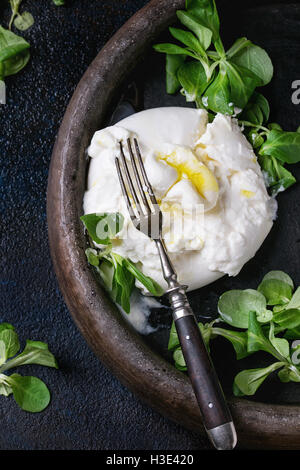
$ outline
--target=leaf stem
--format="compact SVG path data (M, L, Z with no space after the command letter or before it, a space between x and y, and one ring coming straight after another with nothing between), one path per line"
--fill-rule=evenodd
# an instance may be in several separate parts
M8 377L4 374L0 373L0 383L5 383L3 384L7 385L9 384L8 379Z
M268 134L270 131L269 129L265 127L260 125L254 124L248 121L238 120L240 121L238 121L240 125L243 125L247 127L252 127L263 130L264 131Z
M10 369L24 364L24 362L28 361L28 359L34 358L36 354L36 351L32 351L32 352L26 354L26 356L24 355L22 356L23 353L20 354L14 358L3 364L0 368L0 373Z

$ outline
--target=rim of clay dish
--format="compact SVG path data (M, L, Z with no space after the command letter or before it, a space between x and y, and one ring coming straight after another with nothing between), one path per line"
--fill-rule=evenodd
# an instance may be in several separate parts
M84 191L87 161L85 151L93 134L101 125L115 94L146 49L154 40L174 19L176 10L184 7L184 0L152 0L132 17L108 42L89 67L79 83L68 106L57 138L52 157L48 183L47 206L50 249L58 281L68 307L79 329L95 353L120 381L147 403L166 417L194 431L204 433L197 404L188 377L177 370L149 348L138 334L126 323L99 284L88 266L84 252L85 242L82 225L78 218L82 213L82 199ZM240 446L250 448L277 448L300 449L300 428L299 407L294 405L278 405L259 403L240 398L228 397L236 427Z

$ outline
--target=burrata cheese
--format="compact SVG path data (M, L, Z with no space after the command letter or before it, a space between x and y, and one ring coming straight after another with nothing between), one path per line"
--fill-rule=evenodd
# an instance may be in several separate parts
M119 155L119 142L123 141L128 162L129 156L126 150L126 139L134 137L138 139L146 171L163 213L163 236L180 282L189 286L189 290L199 288L212 282L226 274L233 276L237 275L245 263L254 256L271 229L277 208L276 201L268 195L261 170L252 147L243 134L236 119L218 113L212 123L208 123L208 116L205 110L177 107L165 107L143 111L126 118L115 125L96 132L93 137L88 152L91 159L88 175L88 181L83 203L84 213L121 212L124 217L124 227L113 242L113 251L136 263L143 272L165 286L155 242L136 230L131 221L121 191L115 166L115 157Z

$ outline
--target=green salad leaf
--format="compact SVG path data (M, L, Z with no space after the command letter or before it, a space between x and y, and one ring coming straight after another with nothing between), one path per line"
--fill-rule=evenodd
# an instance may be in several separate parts
M14 21L14 25L18 30L23 31L27 30L28 29L34 24L34 20L33 16L28 12L26 11L21 14L18 14Z
M12 394L12 389L8 382L7 381L7 376L3 374L0 374L0 395L8 397L9 396Z
M281 355L278 350L273 344L272 341L276 343L274 335L274 331L273 329L269 336L272 340L265 337L263 330L261 326L257 320L255 312L251 312L249 316L249 327L247 333L247 348L248 352L252 352L263 351L267 352L271 354L275 357L280 360L284 360L284 356Z
M249 42L246 47L244 47L237 52L231 59L233 63L247 70L250 70L256 78L257 86L263 86L267 84L271 81L274 72L272 63L270 58L266 51L260 47Z
M200 25L211 31L214 43L217 43L219 39L219 35L220 23L216 5L214 0L204 0L200 1L196 0L186 0L186 10L198 23Z
M28 42L23 39L12 32L0 26L0 80L2 80L7 76L12 75L17 73L24 68L27 63L29 59L30 55L28 50L30 46Z
M255 312L256 314L260 314L266 310L266 298L259 292L252 289L248 289L246 290L232 290L224 293L221 296L218 303L218 310L221 317L225 322L232 326L239 328L248 328L250 312Z
M284 165L300 162L300 132L286 132L276 123L268 124L270 109L268 101L257 89L268 84L271 80L274 72L272 62L266 51L245 37L238 38L226 52L220 36L220 21L214 0L192 0L186 2L186 9L177 11L178 20L186 29L170 27L171 36L178 44L171 43L157 44L153 46L156 51L166 54L166 85L168 94L176 93L179 89L188 102L194 102L198 108L204 108L210 113L220 113L232 116L239 115L239 122L246 136L256 152L270 193L274 196L292 186L296 181L293 175ZM175 59L170 59L173 54Z
M281 382L285 383L290 382L294 382L299 383L300 381L300 372L298 368L292 365L288 366L286 366L278 372L278 376Z
M242 109L244 108L253 94L258 82L257 77L248 69L236 64L231 61L225 61L223 69L225 70L229 81L230 87L230 98L234 105Z
M290 349L288 341L284 338L281 338L275 337L274 332L274 323L272 322L271 321L269 333L269 338L270 342L280 355L284 357L285 358L289 358L290 354Z
M0 354L1 360L1 365L7 361L7 359L12 357L16 355L20 348L20 345L17 333L12 329L5 329L1 331L0 332L0 350L2 350L2 354Z
M273 67L267 52L253 44L246 38L239 38L226 53L220 35L220 23L215 2L211 0L194 0L186 3L186 10L177 11L178 20L190 31L176 28L170 28L170 32L174 39L183 44L184 48L176 44L167 43L154 45L154 49L159 52L170 54L184 54L190 58L190 63L194 64L198 62L202 65L206 75L201 77L201 86L194 84L193 88L197 90L194 100L199 107L203 98L209 97L208 106L210 111L233 114L233 107L244 108L252 96L256 87L269 83L273 74ZM185 95L190 96L183 82L182 86ZM192 76L189 81L189 88L193 79ZM207 49L213 45L215 50ZM177 92L177 86L171 89ZM200 79L197 75L196 83ZM214 71L212 83L210 82ZM169 92L171 88L167 85ZM179 73L179 67L176 72ZM263 106L265 111L265 102Z
M258 160L264 175L265 175L266 184L270 189L272 195L275 196L280 192L286 189L295 184L296 180L290 171L289 171L275 158L271 156L259 156ZM261 146L262 142L260 139L259 146ZM260 136L261 140L263 138Z
M213 34L211 30L203 25L199 23L199 22L193 14L187 11L177 10L177 16L180 22L190 30L194 33L198 41L194 50L198 50L202 55L210 45L212 40L212 36ZM175 38L183 42L179 37ZM193 45L192 48L193 50Z
M202 98L202 102L204 105L204 107L215 112L220 112L224 114L232 115L234 113L234 109L233 104L230 103L230 84L228 76L224 73L220 73L213 81L211 81Z
M91 214L84 215L80 217L80 218L88 232L93 241L99 244L104 244L106 245L111 243L111 239L113 239L117 233L118 233L122 230L124 218L121 213L100 213L102 214L93 213Z
M286 306L285 308L288 309L300 309L300 287L298 287L294 293L290 301Z
M212 330L212 334L217 336L218 335L223 337L230 341L235 351L237 360L242 359L248 356L249 352L247 348L247 333L245 332L236 331L223 328L214 327Z
M138 269L137 265L133 263L128 259L123 259L123 265L126 267L127 271L131 272L136 279L148 290L148 292L155 296L161 296L164 294L164 290L161 287L156 281L149 277L144 275L140 269Z
M185 58L183 55L166 54L166 87L167 93L172 94L179 90L181 85L179 79L177 75L178 70L179 70L184 62Z
M268 305L283 305L290 301L292 296L293 282L286 274L280 271L272 271L263 278L261 283L258 287L258 291L262 293L266 299Z
M115 302L122 306L126 313L130 313L130 299L133 288L135 284L135 280L134 275L123 266L123 259L120 255L112 254L112 258L114 262L114 273L112 281L112 290L111 294Z
M5 330L15 330L14 326L8 323L4 322L2 323L0 323L0 333Z
M297 163L300 161L300 133L296 132L285 132L287 131L272 129L268 134L266 140L262 146L259 151L260 155L267 155L272 156L282 162L290 164Z
M27 11L20 13L20 8L23 0L8 0L11 8L11 13L8 30L0 26L0 86L4 86L4 78L19 72L26 66L30 58L29 47L31 46L23 38L13 33L11 30L13 26L20 31L25 31L34 25L34 19L31 13ZM53 0L53 3L58 6L65 5L65 0Z
M26 345L22 353L12 359L5 364L1 367L0 371L4 371L21 365L32 364L37 364L50 367L58 368L57 362L55 358L48 348L47 344L42 342L36 341L27 340Z
M283 328L294 329L300 326L300 309L285 309L277 313L275 313L273 317L275 322Z
M121 213L109 213L97 214L93 213L84 215L80 218L84 225L90 238L90 245L85 251L86 256L89 264L95 268L104 286L111 296L114 301L121 306L126 313L130 313L130 299L137 280L152 296L161 296L165 292L157 282L142 272L138 263L134 263L129 259L125 258L113 251L113 241L118 233L122 230L124 218ZM94 242L98 244L106 245L105 249L98 249Z
M177 77L179 85L183 88L187 101L195 101L203 90L204 77L206 76L205 71L203 65L199 62L186 62L181 65L177 72Z
M270 109L269 104L266 98L260 93L254 92L245 106L242 113L240 117L242 120L249 121L254 124L260 126L267 122L269 118L270 113ZM259 137L261 138L259 148L264 141L262 136Z
M300 286L296 289L293 295L294 285L293 281L289 275L281 271L270 271L264 277L257 290L252 289L228 291L221 295L218 302L219 317L206 324L198 323L199 329L209 352L211 341L218 337L222 337L232 343L238 361L259 352L272 356L277 361L265 367L243 370L236 375L233 385L233 392L236 396L253 395L268 376L278 370L278 377L281 382L300 382ZM174 322L170 331L168 348L173 354L176 368L182 371L186 371L185 362ZM266 308L267 303L271 300L273 311ZM228 326L238 329L229 329ZM276 298L277 304L273 303Z
M168 345L168 350L170 350L171 351L180 346L178 335L176 329L175 323L173 320L172 325L170 331Z
M13 374L7 378L8 382L13 394L14 398L17 403L23 410L31 412L39 412L45 409L48 405L50 401L50 393L45 383L41 380L35 377L29 376L22 376L19 374Z
M234 43L226 53L226 57L229 59L231 59L237 54L244 48L251 45L251 41L249 41L246 37L242 37L242 38L237 39Z
M11 16L9 24L9 30L11 30L13 24L18 30L24 31L31 27L34 23L34 19L32 15L28 12L26 11L22 13L19 12L20 6L23 0L9 0L11 8Z
M238 373L234 380L234 387L233 389L236 396L250 395L254 395L259 387L271 373L284 366L284 362L277 362L267 367L263 368L251 369L242 371Z
M16 402L24 411L37 412L41 411L47 407L50 401L50 393L45 383L36 377L28 376L23 376L15 373L10 375L6 375L6 371L10 369L28 364L37 364L50 367L58 368L57 361L44 342L27 340L24 350L19 355L20 345L18 336L13 326L7 323L2 323L0 326L0 394L7 397L12 394Z

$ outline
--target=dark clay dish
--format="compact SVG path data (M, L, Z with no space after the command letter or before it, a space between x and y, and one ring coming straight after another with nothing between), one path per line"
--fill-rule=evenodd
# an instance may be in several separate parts
M81 80L68 107L61 126L52 157L48 189L48 216L50 247L60 287L73 318L89 344L100 359L118 378L144 401L169 418L194 431L203 432L199 412L188 377L174 368L167 353L168 327L171 322L168 310L152 312L150 322L162 327L151 335L142 338L122 318L114 305L98 283L87 263L84 252L85 238L80 218L88 164L86 149L94 132L107 124L125 85L135 77L145 108L174 105L187 106L183 97L168 96L164 89L164 58L152 51L151 44L165 37L167 27L175 21L175 10L184 7L184 0L152 0L120 29L97 56ZM287 129L294 130L298 127L299 110L291 101L291 83L298 78L296 58L300 56L300 4L296 2L220 1L218 3L223 38L227 47L236 37L246 36L269 52L275 67L275 77L264 92L271 103L272 121L278 122ZM268 379L254 399L234 398L231 391L232 379L239 369L253 367L252 358L237 362L230 345L218 339L213 348L213 358L230 404L237 428L240 447L253 448L300 449L300 384L281 384L276 376ZM227 289L256 287L265 273L272 269L280 269L288 272L296 284L300 284L299 262L300 222L300 188L298 184L278 197L279 207L278 218L269 236L253 260L248 263L236 278L225 277L213 284L189 294L191 304L199 319L215 317L218 296ZM300 180L300 165L293 168L296 179ZM261 365L267 364L267 357L262 354L260 358ZM260 366L256 356L255 367Z

